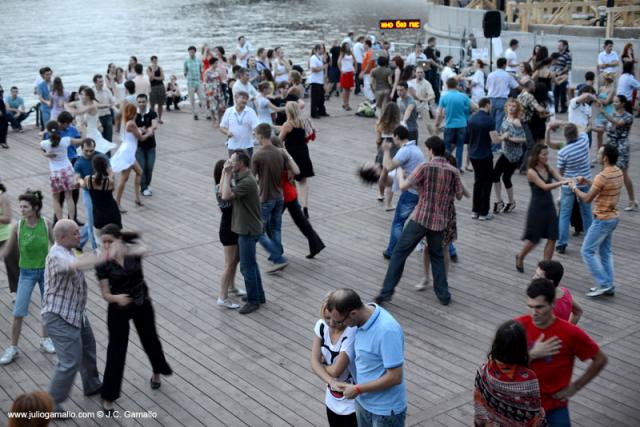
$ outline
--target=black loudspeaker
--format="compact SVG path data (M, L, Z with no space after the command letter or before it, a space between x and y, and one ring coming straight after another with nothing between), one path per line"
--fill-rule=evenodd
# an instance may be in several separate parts
M485 38L495 38L500 37L502 25L502 20L501 13L496 10L490 10L485 13L483 20L483 30Z

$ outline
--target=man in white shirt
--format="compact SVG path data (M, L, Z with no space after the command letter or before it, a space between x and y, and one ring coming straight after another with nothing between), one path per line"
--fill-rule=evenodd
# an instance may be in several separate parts
M640 91L640 82L635 77L634 66L634 62L625 62L623 65L623 72L619 78L618 82L617 87L616 95L624 95L630 103L632 98L634 89Z
M234 93L234 106L227 109L222 117L219 130L228 138L226 144L230 156L234 150L243 149L247 151L251 158L255 141L253 131L259 123L257 116L254 110L246 105L249 98L248 92L238 92Z
M417 108L420 113L429 112L430 110L430 105L435 98L435 94L431 84L424 78L425 74L424 70L422 66L418 66L415 71L416 78L408 82L409 90L409 94L413 97L417 104Z
M236 74L237 79L232 88L232 92L235 100L235 97L239 92L243 92L247 93L249 98L249 102L253 103L258 94L258 93L254 86L249 81L250 76L249 71L245 68L241 68Z
M495 121L495 130L501 129L502 122L504 118L504 106L511 90L517 88L519 85L514 76L507 72L505 69L507 62L506 58L498 58L497 63L497 69L489 74L486 81L487 95L490 99L491 103L491 114Z
M591 131L592 105L591 104L598 99L592 86L586 85L581 88L579 95L570 100L568 111L568 122L576 125L579 132L583 132L590 133Z
M518 65L519 65L517 56L516 51L519 47L519 43L517 39L512 39L509 44L510 46L505 52L505 57L507 61L506 71L515 75L518 71Z
M365 50L364 44L365 36L359 36L356 42L353 46L353 55L356 62L355 81L355 87L354 94L356 95L360 94L361 84L362 86L362 80L359 76L362 70L362 64L364 56Z
M614 44L612 40L607 39L604 43L604 50L598 54L598 71L601 73L605 72L612 73L616 74L620 61L618 54L612 49Z
M349 32L347 36L341 41L340 46L341 48L346 42L353 51L354 44L353 41L354 32Z
M250 51L248 43L247 44L243 35L238 38L238 45L235 53L237 58L238 64L244 68L247 68L248 59L250 54Z
M111 113L111 109L115 104L116 102L110 90L105 87L104 82L104 77L100 74L95 74L93 80L96 100L98 103L98 108L97 115L102 127L102 137L109 141L112 141L113 125L113 119Z
M427 57L423 52L423 48L421 43L416 43L414 52L410 53L407 57L405 61L405 65L410 65L415 66L422 62L427 62Z
M454 78L459 81L459 75L457 75L454 69L455 65L452 56L446 56L443 62L444 66L442 69L440 78L442 83L441 93L443 94L448 90L446 82L449 78Z
M325 102L324 89L324 63L321 55L322 53L322 46L318 44L314 46L313 53L309 60L310 68L310 74L307 80L311 88L311 110L310 114L312 118L318 118L322 116L329 116L326 111L324 103Z

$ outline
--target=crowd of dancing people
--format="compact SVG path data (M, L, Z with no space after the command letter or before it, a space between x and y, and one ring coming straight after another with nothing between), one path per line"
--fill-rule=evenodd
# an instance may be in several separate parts
M61 412L79 370L85 395L101 394L104 410L113 412L122 384L131 319L152 365L151 389L159 389L162 376L172 375L156 330L153 306L141 264L147 251L137 233L123 229L127 211L122 198L130 174L134 172L133 192L136 209L144 206L143 198L155 195L151 186L156 156L156 133L169 111L189 107L194 120L204 117L225 139L226 157L211 164L220 216L219 238L224 250L224 268L218 284L217 306L249 315L267 302L255 250L259 243L268 254L268 274L281 273L289 264L282 243L282 219L285 209L308 242L310 260L326 247L309 220L310 179L315 175L308 144L317 137L313 122L329 116L325 104L334 95L339 96L343 115L352 110L353 95L375 110L376 160L360 168L360 178L376 186L377 199L393 214L388 243L381 254L389 263L380 292L372 304L365 304L353 289L341 289L330 293L320 306L320 320L315 324L311 361L312 371L327 385L325 398L329 425L404 425L407 406L403 328L383 306L390 302L408 258L418 246L423 253L424 277L414 288L420 292L432 285L439 303L449 306L448 265L457 260L456 202L464 197L472 198L472 220L487 221L517 210L512 177L517 170L527 178L531 193L521 249L515 256L515 270L524 274L524 259L541 240L546 240L543 256L526 291L528 313L499 326L486 363L477 370L474 396L476 425L569 426L568 399L598 375L608 360L598 346L577 324L584 311L561 283L564 267L552 257L569 249L571 224L584 236L579 252L595 283L586 294L589 298L615 295L612 237L620 219L617 206L624 186L628 195L627 213L639 209L629 171L629 134L640 84L635 75L636 60L630 44L618 56L610 39L605 42L596 66L575 89L570 85L572 62L568 42L559 40L556 53L538 45L525 61L518 60L518 40L513 40L490 74L481 58L458 68L450 55L442 57L433 36L405 56L395 54L390 43L351 33L339 43L313 45L305 65L293 65L281 47L254 49L242 35L229 55L222 46L187 47L182 73L168 75L153 55L146 67L133 56L125 69L113 64L70 93L50 67L41 67L34 89L39 105L27 110L16 86L5 99L0 87L0 146L6 149L9 126L20 133L28 116L36 111L41 153L48 160L53 219L42 216L43 194L27 188L18 198L19 219L12 222L10 201L0 183L0 249L15 302L10 343L0 359L5 366L20 356L18 342L36 282L40 288L42 323L41 351L58 356L48 395L22 395L14 405L41 405L45 410ZM103 380L97 371L95 339L85 311L87 300L85 272L94 268L103 298L108 304L106 323L109 334ZM593 361L585 373L572 382L574 358ZM465 171L474 172L473 189L467 189L461 178ZM550 149L558 150L556 168L548 162ZM245 288L234 284L238 264ZM82 194L85 224L77 219ZM559 213L552 190L560 188ZM419 139L419 129L427 127L430 136ZM181 74L187 89L184 96L177 76Z

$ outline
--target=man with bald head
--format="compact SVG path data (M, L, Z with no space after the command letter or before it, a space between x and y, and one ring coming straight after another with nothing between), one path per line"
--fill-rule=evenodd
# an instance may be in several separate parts
M96 342L90 325L85 313L87 297L87 284L80 268L87 268L99 262L97 257L90 255L79 261L72 250L80 245L80 230L74 221L64 219L58 221L53 229L55 242L46 259L42 313L42 317L56 348L58 360L49 390L54 400L56 412L63 412L62 403L68 396L73 384L76 373L80 371L85 395L89 396L100 392L102 387L96 364Z

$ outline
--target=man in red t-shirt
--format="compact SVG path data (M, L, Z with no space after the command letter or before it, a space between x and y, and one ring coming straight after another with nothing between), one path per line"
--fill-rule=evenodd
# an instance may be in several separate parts
M553 310L555 299L555 287L550 280L539 278L533 280L527 289L529 315L521 316L515 319L525 327L529 348L530 366L538 377L540 386L542 403L550 427L561 426L571 426L568 408L568 400L600 373L607 362L607 358L596 343L580 328L570 323L555 317ZM571 383L573 366L576 357L583 361L591 359L592 363L581 377Z

